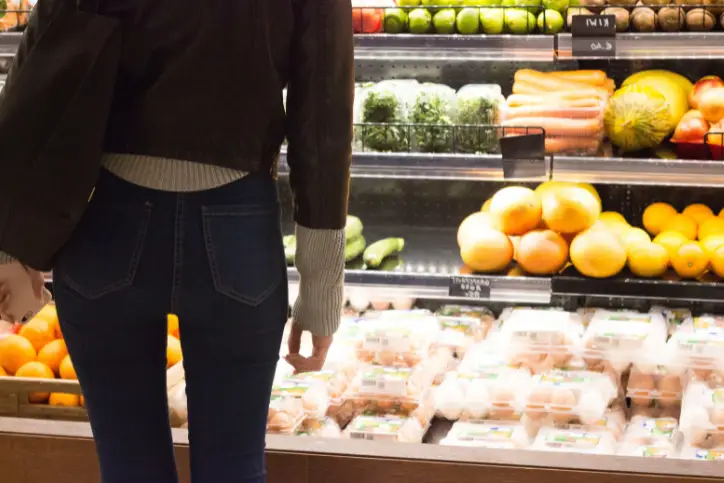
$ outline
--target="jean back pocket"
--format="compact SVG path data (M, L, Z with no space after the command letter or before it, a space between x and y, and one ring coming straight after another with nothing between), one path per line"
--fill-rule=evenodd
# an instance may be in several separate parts
M202 208L204 238L214 285L218 292L238 301L251 306L258 306L285 280L286 264L283 252L279 214L277 204L268 206L233 205L227 206L206 206Z

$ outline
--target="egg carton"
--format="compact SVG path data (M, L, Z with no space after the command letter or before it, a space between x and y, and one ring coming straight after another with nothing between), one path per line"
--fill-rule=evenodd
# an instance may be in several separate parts
M699 461L709 461L724 462L724 444L720 444L720 445L707 449L689 445L684 446L681 451L679 457L683 459Z
M506 449L521 449L528 448L531 443L531 438L526 428L518 422L503 422L495 421L467 422L459 421L454 424L446 436L439 444L445 446L459 446Z
M279 396L272 396L268 410L267 429L267 433L282 434L294 434L306 418L304 407L300 398L293 397Z
M628 446L631 451L638 447L638 451L647 448L652 448L667 449L666 454L670 456L677 452L683 439L683 435L679 429L679 424L676 418L652 418L641 416L633 416L627 426L623 435L623 445ZM651 457L654 455L641 455Z
M705 383L694 380L689 382L684 393L680 419L680 427L687 444L696 448L707 449L724 446L724 386L712 387Z
M527 370L501 366L475 372L456 372L448 374L442 384L435 389L435 404L438 416L451 420L479 420L483 419L500 420L512 420L519 419L525 402L525 394L530 383L531 375Z
M525 396L524 412L527 418L534 420L552 418L554 422L561 424L569 423L574 420L579 420L584 424L592 424L604 417L607 410L615 400L618 394L618 388L614 380L608 375L590 371L553 370L546 373L534 376Z
M342 434L342 436L351 439L374 441L393 441L418 443L422 442L428 426L422 424L419 419L412 417L406 417L394 415L379 415L375 416L367 415L361 415L352 420Z
M686 372L672 366L657 366L646 371L639 366L633 366L629 375L627 386L626 395L633 406L662 408L679 407L683 396L683 389L686 384Z
M542 451L569 452L591 454L614 455L616 442L611 434L607 432L597 431L589 431L573 429L544 428L539 432L530 449Z
M436 341L436 345L443 345L452 348L457 358L462 358L469 347L474 344L483 341L497 320L491 310L484 307L479 307L455 305L445 305L435 312L441 327L441 333Z
M435 373L418 368L373 366L369 365L361 368L353 379L344 397L345 400L354 401L358 407L381 411L409 413L421 406L429 396L429 392Z
M315 437L322 438L341 438L341 430L339 425L333 418L325 418L321 420L311 419L305 419L296 432L297 436Z
M322 419L326 416L330 403L330 397L324 384L320 381L309 378L296 378L292 376L273 386L271 396L273 400L285 401L286 400L296 400L300 402L304 415L309 418L318 419Z
M670 336L687 320L692 318L692 313L690 309L686 308L673 308L657 305L655 305L650 308L650 312L662 314L667 324L668 332Z
M585 432L608 432L615 441L620 441L622 437L626 423L626 414L622 404L615 404L607 410L601 418L584 423L582 420L574 415L567 415L567 417L561 417L561 415L550 413L544 416L531 417L529 413L523 415L521 422L527 430L530 435L536 435L544 428Z
M616 455L623 456L661 459L668 458L677 458L680 450L665 443L659 442L655 442L650 444L640 444L624 443L620 445Z
M678 327L669 340L665 349L669 365L699 370L707 370L724 369L724 317L708 315L688 319Z

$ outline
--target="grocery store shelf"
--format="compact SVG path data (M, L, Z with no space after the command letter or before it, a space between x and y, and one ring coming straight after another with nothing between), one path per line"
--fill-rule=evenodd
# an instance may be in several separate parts
M575 56L579 58L653 59L724 59L724 32L673 32L669 33L620 33L615 36L615 58L608 54L598 55ZM573 59L573 39L571 34L558 34L558 59Z
M0 57L13 57L17 50L20 43L20 39L22 38L22 33L9 32L0 33Z
M399 153L355 152L353 156L351 175L356 178L414 179L437 180L461 180L510 181L514 180L525 181L543 181L549 179L547 167L545 176L538 175L506 177L504 173L502 156L498 155L433 154L421 153ZM279 174L288 174L289 170L286 159L286 153L284 150L280 156ZM546 166L550 166L550 160L546 159Z
M355 59L360 60L373 60L438 61L474 61L509 60L554 61L554 36L532 35L527 36L503 35L426 35L404 34L355 34Z
M384 300L393 300L399 297L450 299L450 286L452 278L460 275L461 262L456 243L456 231L442 228L396 227L385 227L365 226L364 233L368 243L387 237L400 236L405 237L405 248L399 257L389 260L388 269L376 270L365 270L358 261L349 264L345 273L345 282L348 287L356 287L364 290L369 297ZM551 295L551 282L549 278L493 276L475 276L490 281L490 296L483 299L492 301L543 304L549 303ZM299 275L295 268L289 268L289 278L292 283L298 281Z
M559 295L597 296L665 300L710 301L721 302L724 298L724 283L716 282L682 281L674 279L675 275L665 276L669 280L647 279L637 278L626 271L610 279L594 279L582 277L575 269L570 268L561 275L553 277L552 284L552 292Z
M581 157L555 156L553 163L552 180L562 181L589 182L600 184L620 184L674 186L701 186L720 187L724 186L724 162L716 161L674 160L652 159Z

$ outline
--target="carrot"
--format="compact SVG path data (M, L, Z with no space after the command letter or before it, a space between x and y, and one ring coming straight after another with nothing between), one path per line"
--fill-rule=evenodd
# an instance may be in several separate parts
M520 81L516 81L512 87L513 94L528 94L538 96L556 96L571 99L592 98L604 101L610 97L609 93L604 90L606 89L587 87L568 90L561 90L557 91L553 90L545 89L533 83Z
M599 148L601 143L601 139L594 137L546 137L545 142L545 150L547 154L553 154L570 153L583 152L591 154L595 153Z
M603 87L607 89L610 94L614 94L612 93L614 92L616 87L615 82L613 79L607 79L603 86Z
M556 77L568 80L585 83L594 86L605 86L607 80L607 76L605 72L600 70L574 70L572 71L559 71L551 72L550 74Z
M537 95L546 93L546 91L532 83L525 82L519 81L515 81L512 88L513 94L530 94Z
M556 77L557 76L547 73L540 72L530 69L521 69L516 72L514 77L515 83L520 82L525 82L536 86L538 90L549 91L561 91L589 89L600 93L600 95L608 95L608 91L604 88L590 85L583 82L579 82Z
M522 118L508 119L504 120L502 125L506 127L540 127L544 129L547 136L585 137L598 136L602 133L603 125L600 118L586 119L572 119L545 117L520 117ZM505 133L510 132L506 128Z
M551 104L532 104L516 107L506 107L504 111L504 119L525 118L535 117L552 118L589 119L595 118L600 120L603 112L601 103L591 108L581 108L566 106L558 106Z
M549 94L538 95L520 94L512 94L507 99L507 105L510 107L515 107L535 105L542 105L566 107L591 108L602 108L603 104L599 98L595 97L580 97L573 93L553 93Z

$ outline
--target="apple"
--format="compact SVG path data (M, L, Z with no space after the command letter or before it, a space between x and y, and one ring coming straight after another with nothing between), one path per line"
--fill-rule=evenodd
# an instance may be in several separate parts
M681 119L676 128L672 137L672 142L679 143L688 143L695 142L699 143L703 142L706 134L710 129L709 124L702 116L700 111L696 110L690 110Z
M689 94L689 106L694 109L699 109L700 96L708 89L720 87L724 87L724 81L718 76L711 75L703 77L696 82L692 90Z
M714 87L704 90L698 98L698 105L703 118L710 123L717 123L724 118L724 86L720 87Z
M384 13L383 9L367 8L354 8L352 12L353 18L353 33L376 33L381 31L382 27L382 21Z

